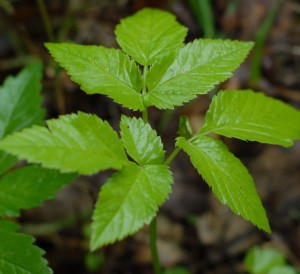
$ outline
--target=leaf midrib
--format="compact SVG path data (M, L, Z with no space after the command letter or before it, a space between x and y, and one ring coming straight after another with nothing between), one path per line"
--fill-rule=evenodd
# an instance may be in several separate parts
M180 75L181 76L192 73L196 70L208 64L211 64L220 58L221 57L215 57L215 58L208 60L207 61L202 63L196 67L195 67L190 70L183 73L179 73L170 78L163 82L160 82L147 93L147 94L151 94L151 93L159 88L159 87L164 85ZM227 56L228 56L232 55L233 51L229 51L231 52L228 52L224 55L222 55L222 58L224 58ZM232 72L225 72L223 73L217 73L220 74L229 74ZM176 60L178 60L178 55L177 58L172 62L171 66L173 65ZM207 75L216 75L216 73L212 73L210 74L204 74ZM242 49L241 49L235 54L239 54L237 53L244 50Z

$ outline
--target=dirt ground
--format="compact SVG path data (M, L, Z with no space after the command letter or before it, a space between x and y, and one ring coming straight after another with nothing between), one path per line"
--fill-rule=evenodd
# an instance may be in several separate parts
M158 217L158 246L163 268L184 267L194 274L222 274L245 273L243 258L248 249L254 245L271 246L284 252L289 263L300 269L300 141L296 142L292 148L286 149L277 146L265 145L223 138L230 150L244 162L253 176L269 218L272 231L272 235L267 235L231 212L228 208L219 203L183 153L177 156L171 167L175 182L170 199L161 207ZM17 73L19 69L34 58L41 58L44 63L43 95L48 118L78 110L95 113L112 124L117 130L119 118L122 113L130 115L130 111L123 109L103 95L87 95L61 70L58 81L54 77L55 67L43 44L51 39L55 41L67 41L82 44L94 44L117 48L114 30L120 19L146 6L165 9L175 14L180 22L189 28L188 41L203 37L203 28L199 25L188 1L172 0L168 1L142 0L92 0L46 1L46 7L49 12L53 37L47 33L36 1L24 0L13 0L13 11L0 9L0 77L1 83L7 75ZM81 177L58 194L56 199L46 202L42 207L24 212L20 220L25 231L36 236L38 245L44 249L51 268L58 274L78 274L99 273L107 274L152 273L147 225L134 236L98 251L95 256L88 255L88 231L91 213L100 187L111 173L103 172L91 177ZM233 77L222 85L219 89L239 89L250 88L264 92L268 95L282 100L300 109L300 2L296 0L283 0L265 41L261 63L261 79L256 83L249 81L251 55L236 72ZM267 15L275 4L274 0L252 1L212 0L215 33L213 37L254 41ZM178 115L188 115L193 129L200 126L212 96L207 94L179 108L173 113L151 109L150 121L162 137L167 151L171 152L176 136Z

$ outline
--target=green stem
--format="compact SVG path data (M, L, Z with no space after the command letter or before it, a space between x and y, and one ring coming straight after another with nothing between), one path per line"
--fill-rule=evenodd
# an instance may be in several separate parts
M150 224L150 247L152 259L152 262L155 274L162 274L161 269L159 257L158 255L157 244L156 217L154 217ZM147 79L148 67L144 65L143 74L143 82L142 95L145 95L147 92ZM148 124L148 111L147 106L142 112L142 117L144 122Z
M53 33L52 26L49 15L48 14L46 6L44 0L36 0L38 5L39 9L45 28L48 40L50 41L54 41L54 37Z
M173 151L165 161L164 164L166 165L170 165L170 164L174 159L179 152L180 152L181 148L177 147L173 150Z
M158 254L157 245L157 238L156 217L151 221L150 226L150 246L152 258L152 262L155 274L160 274L162 273L161 269L160 262Z

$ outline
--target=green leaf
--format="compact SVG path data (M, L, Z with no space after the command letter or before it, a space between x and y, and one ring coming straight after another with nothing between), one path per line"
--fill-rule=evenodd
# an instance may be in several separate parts
M0 148L22 159L26 159L32 163L39 163L45 167L58 169L63 172L77 172L81 174L90 174L110 168L119 169L128 162L122 144L117 135L113 130L108 123L103 121L95 115L78 112L80 113L61 116L59 119L53 119L46 121L49 129L39 126L35 126L9 136L0 142Z
M184 139L188 139L192 137L192 131L191 126L189 122L188 116L184 116L184 115L179 117L179 125L177 133L180 136L186 138Z
M288 265L283 265L285 266L277 266L271 269L267 274L299 274L299 272L294 268Z
M45 252L33 245L34 239L30 236L16 232L19 226L14 223L8 221L0 220L0 273L3 274L50 274L53 272L47 266L47 262L42 256Z
M46 169L36 166L27 166L8 174L0 179L0 216L19 216L19 209L28 209L40 205L44 200L53 198L57 191L73 180L77 176L74 174L62 174L55 170Z
M285 259L284 255L280 252L276 250L268 248L262 248L255 246L248 251L244 260L244 263L247 270L248 271L253 274L267 274L273 268L277 266L282 266L284 265L286 260Z
M2 87L0 87L0 139L9 134L35 124L41 124L44 118L45 110L41 106L42 99L40 95L41 87L41 83L40 85L42 68L41 63L35 63L26 67L15 77L8 77L5 81Z
M256 190L253 180L248 171L238 158L235 157L221 141L205 136L201 136L192 142L186 141L183 137L178 137L176 145L184 150L189 156L194 166L212 189L215 195L223 204L227 204L231 209L235 213L242 216L245 220L250 220L253 224L269 233L270 229L266 214Z
M46 46L55 60L64 68L65 68L73 81L79 84L84 91L89 94L93 94L97 93L104 94L126 107L135 110L145 110L141 94L142 83L142 79L140 71L136 64L126 55L119 50L106 48L101 46L92 46L63 43L56 44L54 43L45 43Z
M179 106L188 101L194 98L199 94L204 94L210 91L216 85L231 77L233 72L243 61L252 47L254 43L225 40L200 39L188 44L179 50L163 58L150 68L147 78L147 84L149 92L144 97L144 101L147 106L155 106L158 108L167 108L171 109L175 106Z
M2 151L0 151L0 175L2 174L10 168L17 162L17 158L13 156Z
M160 205L167 199L170 192L171 192L172 176L167 166L163 165L147 165L140 167L133 163L130 163L121 170L115 173L105 184L102 188L93 216L91 243L91 249L94 250L110 243L112 243L136 232L145 224L149 224L152 219L155 215Z
M178 23L173 15L167 12L156 9L146 8L120 21L122 22L116 27L115 33L117 37L117 40L122 49L136 61L142 65L147 66L151 65L157 61L163 56L167 54L171 51L182 46L185 37L187 33L187 29Z
M42 99L40 95L41 87L42 67L40 62L26 66L16 77L9 76L5 81L2 87L0 87L0 139L9 134L35 124L41 124L46 110L40 107ZM15 164L18 159L4 152L0 151L0 175Z
M122 116L120 125L121 129L121 134L123 142L127 152L131 157L134 160L140 165L149 164L159 164L163 163L164 157L164 152L162 143L160 137L158 137L156 131L152 129L148 123L144 123L142 119L130 118L126 116Z
M275 99L266 96L262 93L256 93L250 90L243 91L221 91L214 97L205 118L205 123L199 133L214 132L224 136L238 138L243 140L258 141L264 143L277 144L287 147L293 145L293 140L300 138L300 112L287 104Z

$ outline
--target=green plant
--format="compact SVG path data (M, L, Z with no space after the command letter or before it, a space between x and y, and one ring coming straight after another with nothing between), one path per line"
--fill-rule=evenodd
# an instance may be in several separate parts
M189 155L192 163L210 186L218 199L244 218L265 231L270 232L270 226L252 178L240 160L233 155L222 141L210 136L211 133L247 140L280 145L287 147L292 145L294 140L300 138L300 123L293 122L300 118L299 111L281 102L250 90L220 91L213 99L205 118L205 123L198 132L192 133L187 119L182 118L175 148L166 158L161 139L148 123L148 108L170 109L180 106L201 94L206 94L216 85L230 77L232 73L246 57L254 43L224 40L199 39L185 45L183 42L187 32L186 28L179 24L170 13L154 9L144 9L132 16L122 20L116 29L117 40L122 50L93 46L47 43L46 46L56 61L67 70L72 79L88 94L100 93L106 95L124 107L140 112L143 118L133 118L122 115L120 125L120 137L107 122L102 120L95 115L81 112L61 116L57 119L48 120L46 127L36 125L5 137L0 143L0 149L28 162L40 164L45 168L52 168L64 173L74 172L78 174L90 175L103 170L112 169L117 170L101 189L93 216L90 247L94 250L133 234L145 225L150 223L150 241L155 273L161 273L156 246L156 216L159 206L168 198L173 180L169 165L181 149Z
M248 250L248 251L244 259L244 264L247 271L251 274L295 274L299 273L295 268L291 266L286 264L286 259L283 253L271 248L263 248L256 246Z
M10 274L13 273L51 273L51 270L47 267L46 262L42 257L43 251L32 244L34 240L32 237L15 231L20 227L6 218L18 217L21 209L27 209L40 205L44 200L52 198L58 190L70 182L75 178L76 174L62 174L56 170L45 169L39 166L31 166L21 167L14 171L9 171L18 160L14 157L0 150L0 257L0 273ZM19 73L17 77L8 77L0 89L0 139L12 133L35 124L43 124L45 110L40 107L41 100L40 92L41 88L40 82L42 65L37 63L26 67Z

